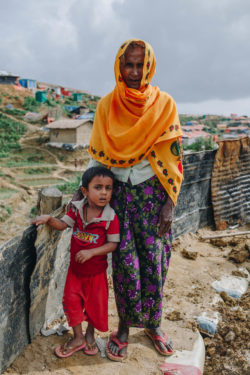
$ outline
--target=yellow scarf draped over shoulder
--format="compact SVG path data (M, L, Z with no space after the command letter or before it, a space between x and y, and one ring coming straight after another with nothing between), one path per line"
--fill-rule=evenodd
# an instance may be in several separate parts
M90 141L89 152L92 158L110 167L116 167L125 168L130 167L140 162L147 157L155 173L176 206L183 177L180 147L181 128L175 102L169 94L160 91L158 87L151 86L150 82L155 72L155 57L152 47L146 42L136 39L131 39L122 44L117 53L114 65L116 85L113 91L101 99L98 105ZM124 53L127 47L132 41L145 43L145 51L143 74L140 89L138 90L127 87L122 78L120 71L120 58Z

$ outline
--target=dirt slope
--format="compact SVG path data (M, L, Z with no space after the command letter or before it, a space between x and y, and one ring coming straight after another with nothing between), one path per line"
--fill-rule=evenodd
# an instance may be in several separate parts
M177 340L175 336L176 329L182 327L184 336L188 330L195 329L197 325L194 317L206 312L211 314L215 312L219 313L220 319L218 331L214 337L205 337L206 350L206 362L205 375L240 375L249 374L249 368L247 368L247 348L249 340L249 329L247 319L247 311L249 307L249 297L246 293L239 301L229 298L217 304L218 294L213 290L211 283L222 276L235 274L242 275L241 267L250 268L247 260L242 263L236 263L227 258L233 249L249 248L249 236L229 237L219 241L205 241L200 238L206 235L213 235L217 233L208 228L200 230L197 234L186 234L175 241L168 275L164 290L163 304L164 308L162 325L164 329L171 337L177 349L184 349L181 340ZM81 374L124 375L139 374L156 375L161 373L158 366L165 359L157 354L142 330L132 328L129 342L128 357L123 364L117 363L101 358L100 353L95 357L88 357L81 352L76 353L72 357L61 360L54 356L53 349L69 337L71 333L66 333L63 337L55 336L44 337L38 335L33 343L27 346L21 355L5 373L11 375L21 374L38 375L58 375ZM116 328L118 322L112 288L110 292L109 319L110 332ZM195 260L188 259L182 255L183 249L199 253ZM235 231L250 230L250 226L233 230ZM106 337L109 333L100 335Z

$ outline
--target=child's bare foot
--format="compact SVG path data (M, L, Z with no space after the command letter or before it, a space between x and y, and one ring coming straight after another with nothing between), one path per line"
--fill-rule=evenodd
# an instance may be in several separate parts
M98 349L95 341L94 332L94 327L89 324L86 331L85 338L86 342L86 346L84 347L83 352L88 355L95 355L98 353Z
M71 355L77 351L81 350L81 349L85 348L86 344L85 338L83 334L79 337L75 337L72 339L71 339L63 345L60 346L55 349L55 353L58 357L63 358L71 356Z

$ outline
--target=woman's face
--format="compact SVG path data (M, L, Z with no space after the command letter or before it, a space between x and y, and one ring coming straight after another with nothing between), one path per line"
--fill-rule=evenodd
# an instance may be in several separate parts
M140 87L141 82L143 74L144 56L145 53L143 48L139 47L136 47L132 48L128 48L125 53L120 65L120 71L123 79L125 83L128 88L139 89Z

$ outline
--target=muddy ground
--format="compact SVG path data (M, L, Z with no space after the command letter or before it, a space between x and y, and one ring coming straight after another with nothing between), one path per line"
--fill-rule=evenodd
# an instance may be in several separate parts
M247 363L247 349L249 349L249 321L248 317L250 301L249 294L244 294L240 300L233 299L222 293L221 298L211 285L213 281L227 275L245 276L244 270L249 269L248 257L250 248L250 242L249 235L226 237L216 240L203 240L203 236L222 234L209 228L203 228L195 234L186 234L175 240L172 255L168 277L164 288L162 325L173 341L176 349L187 349L191 350L192 344L192 337L197 327L195 317L205 312L211 316L217 312L219 319L218 331L212 338L202 332L206 348L205 375L242 375L250 373L250 369ZM156 353L149 340L141 329L132 329L129 341L128 356L124 363L116 363L100 356L89 357L80 352L76 353L71 357L64 359L59 359L54 356L53 351L56 346L65 342L71 334L70 332L60 336L55 335L47 337L38 335L33 342L25 348L21 354L4 374L13 375L19 374L40 375L98 374L107 375L118 375L142 374L153 375L162 374L158 367L165 359ZM100 334L103 339L117 326L118 319L111 284L110 289L109 314L109 322L110 332ZM189 348L185 342L175 336L176 329L183 328L183 337L190 336ZM229 233L250 230L249 225L222 233Z

